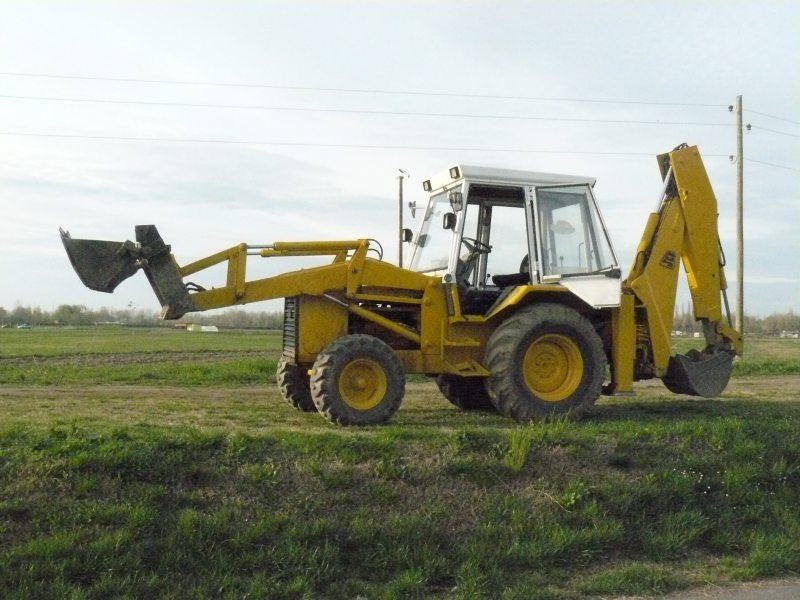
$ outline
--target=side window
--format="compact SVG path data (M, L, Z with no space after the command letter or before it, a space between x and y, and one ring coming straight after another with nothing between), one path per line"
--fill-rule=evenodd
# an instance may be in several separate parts
M555 208L548 212L545 227L546 234L544 258L547 265L545 272L550 273L569 273L587 270L587 252L589 248L586 244L582 216L579 204L575 203Z
M464 218L463 230L461 239L474 240L480 241L480 237L479 225L482 209L480 204L472 203L467 203L464 209L463 220ZM467 265L470 255L467 244L466 246L463 242L459 248L459 266L457 270L460 276L460 281L469 287L475 286L478 278L477 260L481 259L479 255L475 257L476 261L471 266Z
M500 206L496 205L491 208L490 238L489 242L492 247L492 251L487 257L486 273L488 279L492 275L498 275L519 273L523 262L529 253L525 211L523 206Z
M476 239L480 237L478 229L480 212L480 205L472 203L468 203L465 209L463 236L464 237Z
M537 199L541 234L542 266L545 275L591 273L613 266L614 261L612 252L587 186L575 186L558 189L537 189Z
M412 255L410 263L410 269L421 273L434 273L445 270L448 264L450 244L453 238L452 231L442 229L442 216L451 210L446 192L440 193L430 199L418 234L412 244Z

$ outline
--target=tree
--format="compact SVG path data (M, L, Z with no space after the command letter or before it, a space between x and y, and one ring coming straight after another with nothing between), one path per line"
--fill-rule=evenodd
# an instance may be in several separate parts
M85 305L74 305L64 304L57 307L52 316L56 324L61 325L90 325L93 321L92 316Z

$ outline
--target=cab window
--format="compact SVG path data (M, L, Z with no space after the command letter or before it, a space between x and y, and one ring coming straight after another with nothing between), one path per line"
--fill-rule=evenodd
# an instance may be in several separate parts
M529 245L528 232L523 189L518 187L475 184L470 186L462 245L462 261L466 257L474 262L474 266L471 270L471 285L481 287L502 287L529 282L527 259ZM479 253L468 253L471 238L480 241ZM506 275L511 275L514 281L507 281Z
M616 265L605 231L603 228L588 186L571 186L558 188L538 188L536 192L541 243L542 270L544 275L583 274L598 272Z

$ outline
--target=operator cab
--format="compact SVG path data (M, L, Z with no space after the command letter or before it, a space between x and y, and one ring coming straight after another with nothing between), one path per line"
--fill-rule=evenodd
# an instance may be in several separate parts
M423 187L429 195L419 230L412 240L410 270L441 276L444 283L454 283L458 286L463 312L467 314L485 314L501 295L520 285L548 284L564 286L588 304L598 308L618 305L620 292L620 270L610 239L593 194L594 178L459 165L423 183Z

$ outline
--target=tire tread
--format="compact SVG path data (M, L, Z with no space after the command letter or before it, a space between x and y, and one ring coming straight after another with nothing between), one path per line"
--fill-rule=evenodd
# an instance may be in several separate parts
M283 398L294 408L303 412L313 412L317 410L311 395L309 377L305 369L300 365L295 364L283 357L279 359L276 372L276 378L279 389Z
M576 311L568 307L552 303L541 303L522 308L497 327L489 339L486 351L486 366L493 374L487 381L487 391L498 412L519 422L525 422L561 413L569 413L570 417L579 418L590 409L600 394L605 374L606 358L601 339L590 322ZM534 401L520 394L517 382L518 374L514 358L531 329L554 327L570 327L582 337L588 346L589 356L584 356L584 363L591 361L590 380L581 383L582 397L566 406L547 405L542 401Z
M314 364L310 380L311 396L318 412L331 422L340 425L367 425L385 422L397 411L403 398L405 390L405 372L402 364L390 346L376 337L364 334L350 334L337 339L320 352ZM388 401L384 400L368 411L358 411L349 407L339 398L337 372L347 361L359 356L380 360L386 371L388 387L387 391Z

